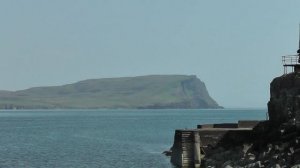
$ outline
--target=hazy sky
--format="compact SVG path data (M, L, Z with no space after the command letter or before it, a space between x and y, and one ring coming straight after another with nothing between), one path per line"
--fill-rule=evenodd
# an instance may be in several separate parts
M179 74L196 75L205 82L211 96L221 105L228 107L265 107L269 98L269 84L274 77L282 75L283 71L281 60L282 55L295 53L298 45L298 25L300 21L300 0L243 0L118 0L0 0L0 73L1 79L0 90L17 90L37 86L60 85L91 78L118 77L158 74Z

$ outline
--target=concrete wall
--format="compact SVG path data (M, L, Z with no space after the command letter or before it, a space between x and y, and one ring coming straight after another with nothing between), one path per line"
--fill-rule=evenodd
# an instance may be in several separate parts
M200 139L199 132L196 130L176 130L175 132L174 141L173 148L172 146L171 162L175 165L179 167L188 168L200 168L201 159L200 144Z

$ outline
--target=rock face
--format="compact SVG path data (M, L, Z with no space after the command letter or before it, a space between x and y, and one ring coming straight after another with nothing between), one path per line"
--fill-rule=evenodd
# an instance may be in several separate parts
M222 108L209 95L204 83L194 75L151 75L149 76L115 78L95 79L82 81L75 83L61 86L45 87L38 87L14 92L4 91L0 91L0 109L53 109L57 108L62 109L89 109L108 108L113 109L117 108L130 109L161 109L168 108L172 109L181 108L191 109L200 108Z
M268 104L268 112L270 120L271 123L276 125L280 124L284 122L293 122L300 121L300 74L298 73L292 73L276 78L272 81L270 88L270 93L271 95L270 100Z

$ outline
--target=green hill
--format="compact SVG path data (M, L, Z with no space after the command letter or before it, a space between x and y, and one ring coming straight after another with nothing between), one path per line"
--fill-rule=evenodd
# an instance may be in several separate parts
M134 109L141 108L147 108L151 109L156 108L222 108L209 96L204 83L199 80L196 76L176 75L152 75L149 76L114 78L94 79L82 81L75 83L61 86L45 87L37 87L19 91L12 92L8 91L0 91L0 109L54 109L87 109L110 108L130 108Z

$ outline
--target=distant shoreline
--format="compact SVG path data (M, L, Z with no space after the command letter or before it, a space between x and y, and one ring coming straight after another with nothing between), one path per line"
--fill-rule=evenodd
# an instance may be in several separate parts
M203 111L217 111L219 110L224 111L231 110L235 111L242 110L266 110L267 112L267 108L262 108L263 107L259 108L228 108L210 109L174 109L123 109L103 109L105 108L97 109L72 109L68 108L62 109L0 109L0 113L2 111L80 111L84 110L89 111L102 111L106 110L111 111L126 111L130 110L135 111L162 111L167 110L172 111L189 110L193 111L191 110L198 111L196 110Z

